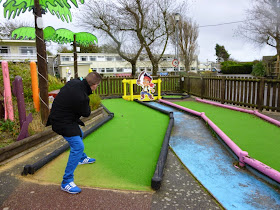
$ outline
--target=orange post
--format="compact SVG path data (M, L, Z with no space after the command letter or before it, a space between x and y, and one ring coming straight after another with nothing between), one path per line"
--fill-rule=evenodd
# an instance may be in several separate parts
M32 89L34 105L35 110L38 112L40 111L40 103L39 96L38 79L36 63L34 62L30 62L31 75Z

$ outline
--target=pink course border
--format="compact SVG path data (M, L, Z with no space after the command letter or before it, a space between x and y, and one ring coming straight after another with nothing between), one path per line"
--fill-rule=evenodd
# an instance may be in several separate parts
M280 183L280 172L268 166L257 160L250 157L247 152L240 149L224 132L207 117L204 112L198 112L184 107L170 102L165 100L159 99L159 102L166 104L185 111L200 117L213 129L237 156L239 159L239 165L243 167L245 163L249 165L267 176L279 183ZM245 112L253 114L255 113L254 111L242 109L240 108L224 105L221 107L233 109L234 107L234 110L239 111ZM210 102L209 104L213 104L214 105L219 104L214 102ZM196 97L196 101L204 102L204 100L200 99L198 101ZM280 122L276 120L272 119L273 122L276 121L280 124ZM258 113L262 116L263 114ZM219 106L221 105L220 103Z
M244 112L248 113L253 114L263 119L280 127L280 121L278 121L265 115L258 112L258 110L249 110L240 108L227 105L218 103L216 102L206 100L198 98L196 98L196 101L209 104L222 107L225 108L226 108L242 112Z

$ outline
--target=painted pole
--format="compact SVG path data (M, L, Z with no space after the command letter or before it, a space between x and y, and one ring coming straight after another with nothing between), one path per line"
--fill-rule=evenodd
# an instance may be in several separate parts
M162 83L161 79L158 79L158 99L159 99L163 98L161 96L161 81Z
M9 119L12 121L14 121L14 115L12 101L11 89L10 82L9 74L8 63L7 61L2 61L2 70L3 74L4 90L4 103L5 115L4 119L6 120Z
M73 48L74 54L74 78L78 78L78 68L77 53L77 46L76 39L76 35L74 34Z
M29 136L28 130L28 126L32 120L32 114L30 113L27 118L26 116L26 112L24 98L23 88L22 79L20 76L16 76L14 82L12 83L13 87L13 94L16 96L17 100L19 117L20 125L20 133L17 139L17 140L21 140Z
M130 95L131 93L130 97L131 96L130 100L133 101L134 100L133 93L133 84L132 80L128 81L130 82Z
M39 94L38 79L36 63L34 62L30 62L31 76L32 88L34 107L37 112L41 111L40 110L40 105Z
M24 98L23 88L22 79L20 76L16 76L12 84L13 88L12 91L14 96L16 96L17 100L18 111L20 124L20 128L22 128L23 122L26 121L26 112Z
M124 93L123 98L127 97L126 96L126 86L127 80L125 79L122 80L123 85L123 89Z

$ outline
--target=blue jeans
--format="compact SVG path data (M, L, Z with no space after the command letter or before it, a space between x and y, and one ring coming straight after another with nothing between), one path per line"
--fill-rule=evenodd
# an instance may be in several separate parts
M84 160L87 156L84 152L84 144L82 138L83 140L83 133L81 129L82 135L82 137L78 136L66 137L64 135L64 139L69 142L70 148L70 153L65 171L65 173L63 177L63 182L64 184L67 183L74 181L74 172L79 162Z
M151 95L149 92L145 91L141 91L141 93L140 94L144 96L145 94L149 96Z

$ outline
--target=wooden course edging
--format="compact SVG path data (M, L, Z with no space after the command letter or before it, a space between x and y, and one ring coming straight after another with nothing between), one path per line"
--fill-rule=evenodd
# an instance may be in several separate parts
M44 131L26 138L22 140L15 142L5 147L1 148L0 149L0 162L4 161L22 152L48 140L52 138L57 135L56 133L52 131L51 126ZM90 116L86 118L82 118L82 122L86 122L95 117L103 114L103 107L100 107L92 112Z

